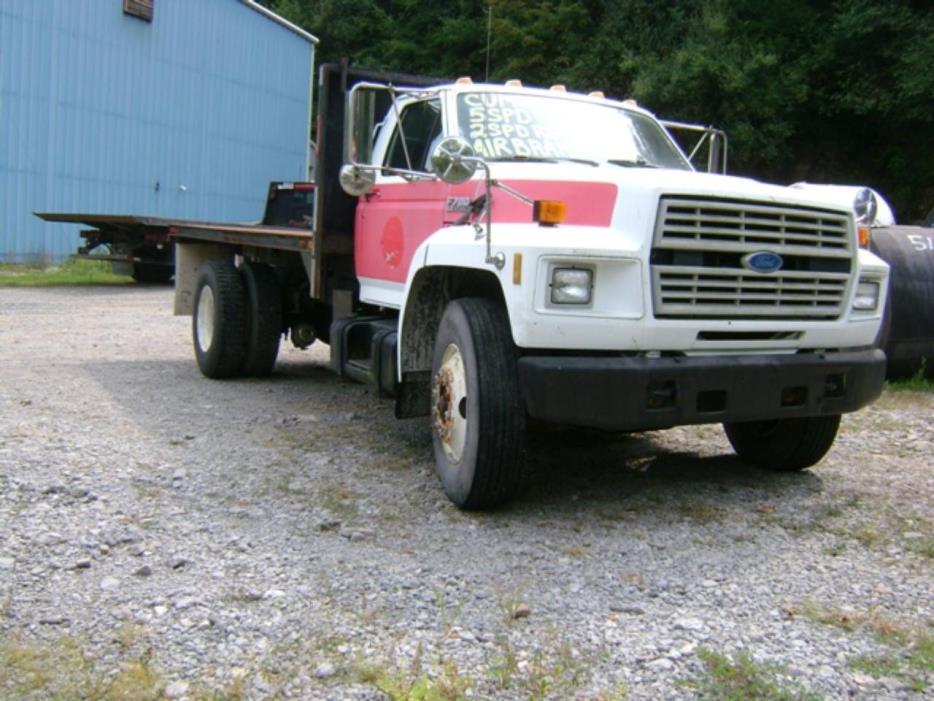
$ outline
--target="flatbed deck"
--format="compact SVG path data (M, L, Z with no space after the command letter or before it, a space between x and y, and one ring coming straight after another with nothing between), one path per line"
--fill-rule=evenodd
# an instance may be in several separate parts
M307 252L314 250L314 237L311 229L267 225L256 223L233 224L228 222L218 222L178 219L133 215L111 215L80 213L46 213L34 213L45 221L83 224L99 230L128 235L137 235L141 232L163 233L170 241L195 241L264 247L290 251ZM132 260L132 257L120 257L119 260ZM111 257L97 256L102 261Z

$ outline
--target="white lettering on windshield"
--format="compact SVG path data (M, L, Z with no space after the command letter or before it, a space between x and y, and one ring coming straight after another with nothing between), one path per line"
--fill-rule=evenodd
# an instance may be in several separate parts
M462 118L466 116L466 131L469 139L478 155L488 159L519 157L547 158L557 156L560 151L550 138L548 130L544 125L536 123L532 112L516 104L511 96L492 93L469 93L462 96L466 109L462 110Z

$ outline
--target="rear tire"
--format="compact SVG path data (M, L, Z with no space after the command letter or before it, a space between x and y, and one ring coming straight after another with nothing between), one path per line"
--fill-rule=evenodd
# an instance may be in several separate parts
M241 269L247 301L246 344L246 353L241 372L247 376L261 377L269 375L272 371L278 354L282 332L282 305L279 281L274 271L270 266L261 264L244 264Z
M201 269L196 287L195 302L192 324L193 343L196 357L201 373L210 378L217 379L233 377L239 375L246 353L246 294L242 278L232 260L207 262Z
M518 490L525 460L526 415L519 394L516 350L513 344L506 315L500 306L488 299L464 298L449 302L442 316L433 353L431 413L433 443L436 466L444 491L453 503L464 509L480 509L496 506L512 498Z
M726 435L738 456L745 462L774 471L799 471L814 465L824 457L834 442L840 422L840 415L779 419L770 421L732 422L723 424Z

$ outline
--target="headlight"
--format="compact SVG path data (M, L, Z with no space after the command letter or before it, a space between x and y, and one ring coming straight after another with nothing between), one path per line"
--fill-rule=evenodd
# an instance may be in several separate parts
M853 309L861 311L872 311L876 309L878 305L880 292L880 286L879 282L860 281L853 302Z
M567 268L555 268L552 273L551 290L551 302L555 304L574 304L585 305L591 303L593 273L590 269Z
M857 193L853 202L853 208L857 223L862 224L870 225L875 221L878 208L878 202L873 192L868 188L862 188Z

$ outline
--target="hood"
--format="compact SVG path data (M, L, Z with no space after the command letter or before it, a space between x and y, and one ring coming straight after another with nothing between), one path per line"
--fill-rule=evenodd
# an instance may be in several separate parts
M675 194L756 200L773 204L789 204L830 209L852 215L852 198L841 198L837 192L822 188L797 188L767 183L744 177L674 169L627 167L605 164L598 166L564 162L553 163L491 163L493 177L505 183L522 183L528 185L536 180L554 183L604 183L617 186L621 200L656 200L663 194Z
M623 168L611 166L600 167L601 175L609 175L622 191L635 191L650 192L657 197L666 194L685 194L724 198L750 199L775 204L791 204L830 209L848 214L852 213L851 206L824 192L790 188L785 186L767 183L744 177L677 170L644 168Z

